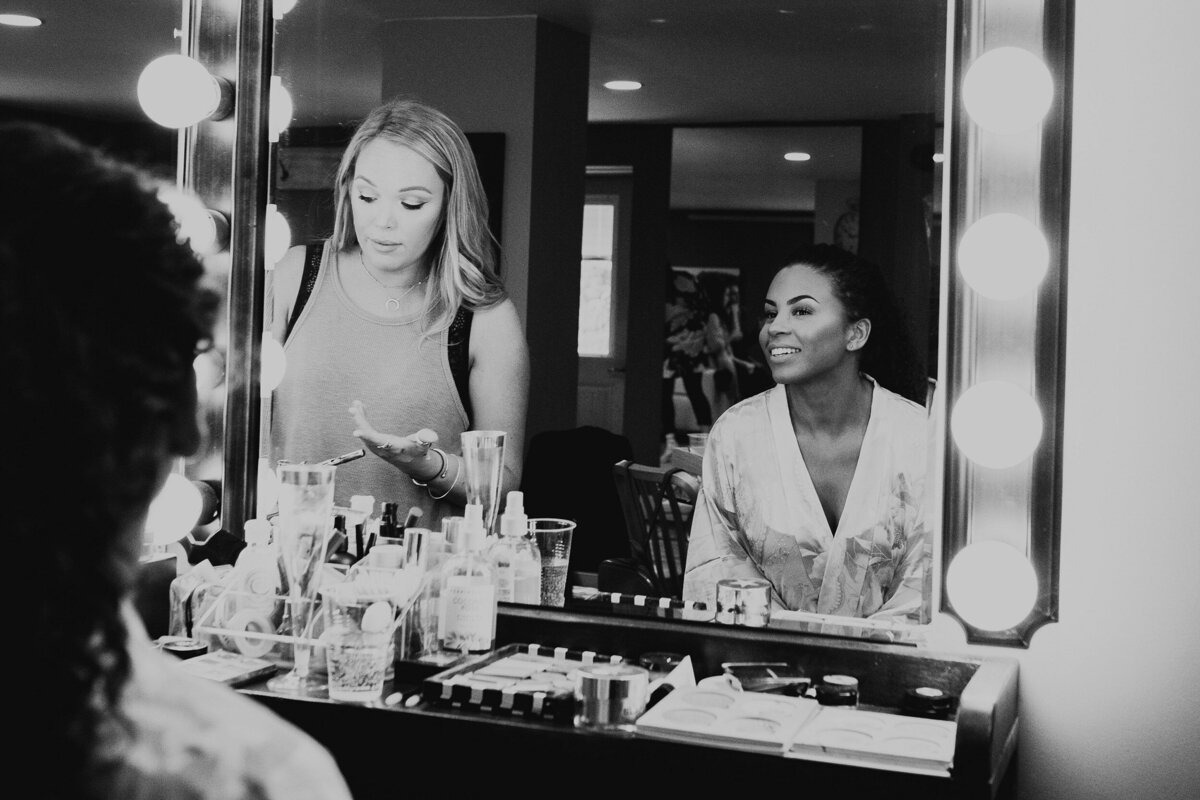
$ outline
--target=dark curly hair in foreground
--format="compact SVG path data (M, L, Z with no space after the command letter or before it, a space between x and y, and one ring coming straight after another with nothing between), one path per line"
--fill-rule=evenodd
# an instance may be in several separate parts
M101 796L111 766L97 752L98 742L120 741L124 726L116 709L130 670L119 607L132 589L145 514L175 455L189 454L197 446L196 387L192 364L197 345L209 338L217 296L199 286L204 270L187 245L179 243L174 217L158 199L150 177L51 128L29 124L0 124L0 345L6 399L3 480L7 498L5 539L28 548L34 555L18 567L28 588L13 610L33 629L34 664L21 663L21 674L37 682L38 714L21 733L21 752L54 758L54 766L37 774L40 797Z
M926 403L928 380L920 371L911 335L900 311L900 306L877 265L850 252L831 244L817 244L792 252L780 267L803 264L828 277L850 320L867 319L871 320L871 332L862 354L860 369L888 389L922 405Z

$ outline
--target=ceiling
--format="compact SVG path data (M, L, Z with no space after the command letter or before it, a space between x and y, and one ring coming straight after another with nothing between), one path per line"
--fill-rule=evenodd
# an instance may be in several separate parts
M809 143L788 144L786 133L770 128L781 123L840 123L893 118L906 113L930 113L942 118L946 0L320 0L301 0L278 25L277 57L285 55L296 73L323 84L319 103L305 103L306 93L297 93L295 124L323 124L360 117L378 98L378 78L360 73L371 68L372 59L359 57L380 45L362 38L378 21L426 17L536 16L590 36L589 120L593 122L653 122L691 125L761 123L756 130L696 131L676 143L680 157L692 164L702 187L736 174L748 186L778 183L781 148L828 146L805 165L788 165L807 179L857 177L857 152L837 128L807 128ZM0 12L17 11L42 17L44 25L30 30L0 26L0 102L107 117L138 118L135 84L142 67L156 56L179 51L180 0L0 0ZM632 78L644 83L638 92L612 92L601 85L613 78ZM330 41L330 47L287 49L290 41Z

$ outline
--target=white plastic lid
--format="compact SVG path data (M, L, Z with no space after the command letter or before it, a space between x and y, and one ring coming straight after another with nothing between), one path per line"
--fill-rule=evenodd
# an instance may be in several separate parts
M528 532L528 519L523 507L523 492L518 490L508 492L505 510L501 518L500 529L501 536L517 536L524 537Z
M255 518L247 520L244 526L244 537L247 544L268 544L270 539L271 529L271 525L267 520Z
M469 503L465 507L464 515L465 519L462 530L463 538L463 547L467 550L479 550L484 546L486 535L483 525L482 510L482 505Z

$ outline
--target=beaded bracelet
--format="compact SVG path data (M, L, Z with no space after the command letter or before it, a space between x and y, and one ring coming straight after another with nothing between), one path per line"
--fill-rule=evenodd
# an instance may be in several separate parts
M415 478L411 479L413 484L419 487L425 488L434 481L439 480L445 477L447 473L449 464L446 453L439 448L433 447L432 451L438 453L442 461L441 468L437 474L424 482L419 481Z
M434 495L431 491L427 490L431 498L435 500L440 500L447 497L457 484L464 470L461 466L456 471L455 477L447 490L441 495Z

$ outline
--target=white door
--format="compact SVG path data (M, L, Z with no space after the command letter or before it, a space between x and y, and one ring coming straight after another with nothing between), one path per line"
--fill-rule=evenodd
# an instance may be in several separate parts
M581 263L580 300L578 352L579 356L579 376L577 410L577 424L597 426L616 433L623 433L626 339L628 312L629 226L630 215L631 177L625 176L588 177L585 203Z

